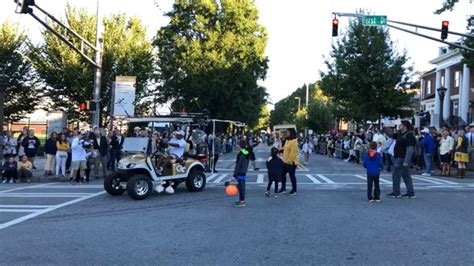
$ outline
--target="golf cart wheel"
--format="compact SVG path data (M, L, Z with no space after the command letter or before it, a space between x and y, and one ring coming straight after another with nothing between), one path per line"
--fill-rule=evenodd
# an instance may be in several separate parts
M127 183L127 194L132 198L136 200L141 200L145 199L152 193L153 189L153 185L149 177L145 175L141 174L137 175L135 175L130 178L129 179Z
M126 191L120 185L121 179L120 175L116 172L111 172L105 177L104 184L104 188L108 194L115 196L121 195Z
M201 191L205 188L206 182L206 177L204 171L199 169L200 170L195 170L191 171L186 180L186 184L187 188L190 192L197 192Z

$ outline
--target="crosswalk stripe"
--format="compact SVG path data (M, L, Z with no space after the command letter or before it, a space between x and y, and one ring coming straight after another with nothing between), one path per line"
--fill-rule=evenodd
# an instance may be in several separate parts
M27 212L29 213L36 212L36 210L32 209L0 209L0 212L13 212L18 213L22 212L23 213Z
M325 176L320 174L317 174L318 177L323 180L327 183L331 184L335 184L336 183Z
M444 184L440 182L427 179L426 179L423 177L418 176L414 175L415 176L411 176L415 179L421 180L424 181L435 184L441 185Z
M264 175L263 174L259 174L257 178L257 183L263 183L264 181Z
M321 181L320 181L311 175L306 175L313 183L317 184L321 184Z
M454 182L440 179L436 178L423 176L424 179L427 179L439 182L446 183L444 184L458 185L459 183Z
M220 176L212 183L220 183L225 177L226 179L227 174L224 174Z
M24 209L28 208L37 209L53 207L55 205L0 205L0 208L24 208Z
M392 184L390 181L380 178L379 177L380 183L388 184ZM367 180L366 177L367 176L359 175L353 175L361 179L366 180Z
M206 181L209 182L214 178L219 175L217 174L212 174L211 176L207 177Z

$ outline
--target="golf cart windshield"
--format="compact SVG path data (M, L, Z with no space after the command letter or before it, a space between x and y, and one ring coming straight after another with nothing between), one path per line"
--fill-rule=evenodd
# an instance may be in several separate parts
M127 153L146 153L149 141L149 139L148 138L138 137L128 137L124 139L123 147L123 151Z

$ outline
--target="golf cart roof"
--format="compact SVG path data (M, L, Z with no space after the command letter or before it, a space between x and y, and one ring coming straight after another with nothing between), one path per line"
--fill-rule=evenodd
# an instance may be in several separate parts
M138 123L155 122L164 123L168 122L175 123L191 123L195 120L193 118L187 117L144 117L142 118L130 118L127 120L131 123Z
M244 127L246 126L245 123L239 122L240 121L226 120L216 119L212 119L209 121L216 122L229 123L237 127Z

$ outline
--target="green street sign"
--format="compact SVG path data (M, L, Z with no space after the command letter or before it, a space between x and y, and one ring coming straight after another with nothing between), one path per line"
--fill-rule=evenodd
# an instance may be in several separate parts
M387 16L364 16L362 19L363 25L366 26L380 26L387 25Z

